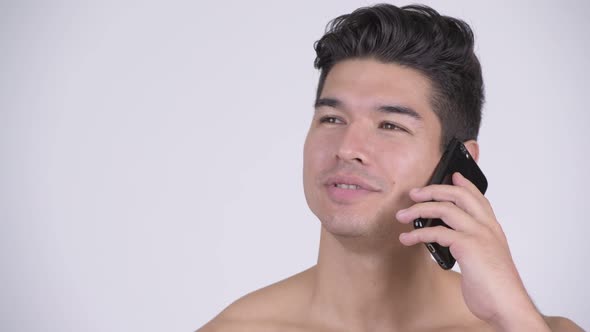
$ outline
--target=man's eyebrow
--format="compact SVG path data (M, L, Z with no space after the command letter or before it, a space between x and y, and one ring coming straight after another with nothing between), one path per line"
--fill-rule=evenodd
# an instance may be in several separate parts
M413 118L418 120L422 120L422 116L414 110L411 108L403 106L382 105L378 109L378 111L388 113L393 113L407 115Z
M320 107L325 106L336 108L340 108L342 105L341 101L338 100L333 98L318 98L315 103L314 108L316 108L316 109Z
M380 105L376 110L380 112L406 115L418 120L422 120L422 116L417 112L413 109L409 107L396 105ZM342 103L340 100L332 98L320 98L316 100L314 107L317 108L325 106L336 108L342 108Z

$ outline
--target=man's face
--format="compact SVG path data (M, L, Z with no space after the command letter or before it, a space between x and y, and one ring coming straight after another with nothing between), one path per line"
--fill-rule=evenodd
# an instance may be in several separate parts
M304 152L304 190L308 205L329 232L343 236L366 236L385 232L389 234L396 228L407 227L395 222L395 212L412 204L407 193L413 188L424 186L430 177L441 155L439 148L441 130L439 121L430 105L431 89L429 80L417 71L394 64L385 64L369 59L354 59L340 62L333 67L326 78L305 143Z

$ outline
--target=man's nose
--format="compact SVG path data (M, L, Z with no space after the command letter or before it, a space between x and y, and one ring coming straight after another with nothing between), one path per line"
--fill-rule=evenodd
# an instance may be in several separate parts
M336 158L345 161L355 161L365 165L369 162L370 146L370 136L366 131L354 126L349 126L344 133L341 138L340 144L337 150Z

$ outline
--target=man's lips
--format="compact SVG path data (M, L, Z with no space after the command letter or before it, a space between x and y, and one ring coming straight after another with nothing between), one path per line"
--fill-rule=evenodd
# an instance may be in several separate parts
M365 180L360 177L352 175L334 175L329 177L324 181L324 185L331 187L335 187L338 185L352 185L358 187L358 189L347 189L350 190L362 190L375 192L380 191L378 187Z
M354 203L365 198L367 196L380 191L378 187L356 176L346 175L335 175L327 178L324 182L328 195L332 201L341 204L347 204Z

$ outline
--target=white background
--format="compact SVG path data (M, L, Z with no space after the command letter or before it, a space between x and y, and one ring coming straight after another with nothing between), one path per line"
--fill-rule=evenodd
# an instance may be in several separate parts
M320 2L270 1L169 2L83 2L1 1L0 14L0 331L193 331L239 297L315 264L320 224L307 208L302 191L302 146L309 121L318 74L312 64L315 56L312 46L330 19L370 2L337 0ZM531 295L543 314L568 316L585 328L590 328L588 265L590 228L588 214L590 119L588 104L590 6L588 1L508 1L478 2L466 1L426 1L444 14L461 17L473 26L488 94L481 133L481 166L490 181L488 195L508 236L515 261Z

